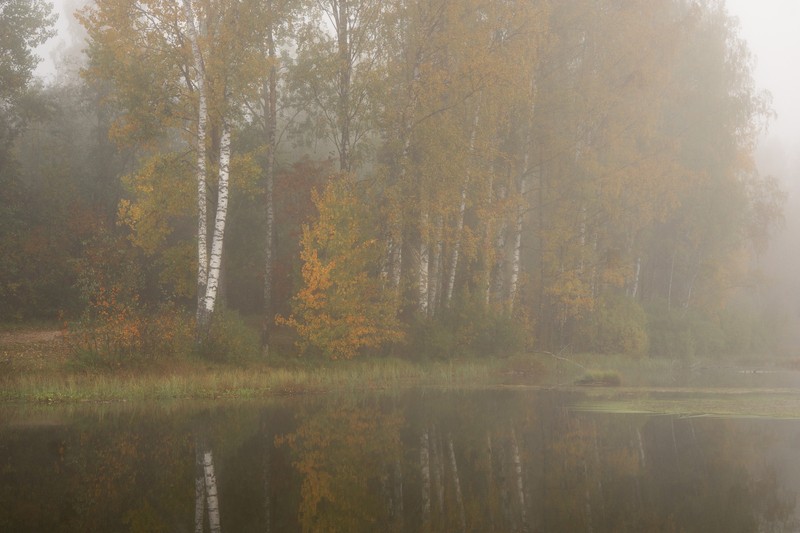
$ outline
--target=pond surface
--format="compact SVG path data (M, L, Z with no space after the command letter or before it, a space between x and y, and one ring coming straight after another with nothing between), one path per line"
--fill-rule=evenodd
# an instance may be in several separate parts
M178 404L155 406L95 406L91 408L4 408L0 413L0 531L117 531L168 532L221 530L226 532L269 531L477 531L481 532L540 531L663 531L734 532L798 530L797 494L800 489L800 420L694 418L578 411L573 407L587 400L579 393L520 391L440 392L423 390L396 395L348 396L324 395L256 403Z

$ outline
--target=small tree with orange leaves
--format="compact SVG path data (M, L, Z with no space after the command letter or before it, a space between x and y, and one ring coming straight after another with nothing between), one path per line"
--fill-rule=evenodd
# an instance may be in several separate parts
M403 339L404 333L395 312L396 307L391 291L385 289L379 273L381 249L375 234L376 222L366 203L357 194L357 183L350 175L341 175L332 179L321 194L314 190L313 197L319 216L313 224L304 226L301 251L303 286L294 299L292 315L287 318L279 317L278 321L294 328L300 337L298 347L302 350L315 349L331 359L350 359L365 349L375 349L389 342L396 342Z

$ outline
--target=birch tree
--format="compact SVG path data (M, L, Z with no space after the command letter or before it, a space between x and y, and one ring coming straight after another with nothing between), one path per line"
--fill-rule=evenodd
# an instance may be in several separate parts
M164 1L146 2L139 0L102 0L82 13L81 19L90 36L90 65L86 71L91 79L109 81L112 86L112 96L122 112L112 130L112 135L120 142L132 144L160 158L156 143L180 153L179 131L193 149L197 213L197 336L203 342L217 304L227 213L231 164L231 141L239 106L247 94L255 90L254 65L264 61L256 44L263 41L260 3L223 0L199 3L184 0L179 4ZM213 229L208 227L209 185L216 181ZM215 166L217 171L216 180L209 180L209 170Z

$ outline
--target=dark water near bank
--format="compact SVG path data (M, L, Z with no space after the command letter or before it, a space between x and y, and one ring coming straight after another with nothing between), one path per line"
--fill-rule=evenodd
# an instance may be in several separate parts
M260 403L76 409L4 409L0 419L0 531L169 531L195 531L198 518L207 532L218 520L223 532L271 531L543 531L690 531L705 532L798 531L796 498L800 485L800 421L701 418L577 412L569 407L584 400L578 393L511 392L419 392L393 396L321 396Z

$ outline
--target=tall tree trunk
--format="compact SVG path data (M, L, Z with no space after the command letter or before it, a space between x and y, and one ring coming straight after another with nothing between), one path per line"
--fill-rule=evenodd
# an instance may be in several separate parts
M272 287L273 258L274 254L274 201L273 190L274 186L277 116L277 87L276 48L274 38L274 25L270 22L267 35L268 54L270 61L270 65L267 82L265 89L265 121L267 152L267 160L265 164L264 175L266 219L265 232L264 279L263 292L263 319L261 341L262 352L265 357L269 356L270 338L273 322ZM272 0L268 0L268 9L273 10Z
M429 289L429 258L428 229L428 215L424 208L420 218L420 238L418 268L418 312L422 315L427 315L428 311Z
M183 0L183 5L197 78L196 82L199 101L198 106L198 120L196 136L197 225L197 255L198 261L197 284L197 315L198 329L203 320L203 311L208 279L207 208L206 149L206 133L208 117L207 98L205 80L205 68L198 41L198 33L194 14L190 0Z
M441 286L441 267L443 248L442 236L443 226L443 222L441 214L437 216L434 230L433 251L429 283L429 292L428 315L430 317L434 316L437 310L439 295L439 290Z
M461 242L463 230L466 201L467 188L470 178L469 173L465 178L461 188L460 203L456 223L456 234L450 261L446 295L444 304L448 309L451 302L453 293L460 252ZM479 124L481 104L479 100L478 105L475 111L469 143L469 156L473 155L477 134L477 129Z
M231 134L228 120L223 120L222 133L220 144L219 173L218 196L213 238L209 264L208 283L200 322L201 334L206 335L214 311L218 289L222 258L228 199L228 189L231 146Z
M349 172L351 168L350 151L350 92L352 68L352 61L350 48L349 21L349 11L348 0L333 0L334 11L336 9L337 41L339 60L339 129L339 143L340 171Z
M528 174L530 170L529 167L529 155L526 150L524 158L523 170L519 180L519 194L513 240L513 247L511 251L512 256L511 259L507 300L507 308L509 312L512 312L516 303L520 270L521 266L521 246L523 223L525 208L525 204Z
M491 285L489 300L490 302L494 296L495 301L501 298L505 274L505 263L506 259L505 254L507 240L508 226L507 218L504 213L502 221L497 231L494 246L494 254L495 262L492 268ZM503 204L507 198L508 194L506 185L502 184L498 188L498 194Z
M458 262L460 253L461 237L463 230L465 208L466 206L466 185L463 185L461 191L459 209L457 214L456 229L456 237L451 254L449 265L449 270L446 282L446 289L444 307L449 308L453 295Z

